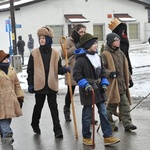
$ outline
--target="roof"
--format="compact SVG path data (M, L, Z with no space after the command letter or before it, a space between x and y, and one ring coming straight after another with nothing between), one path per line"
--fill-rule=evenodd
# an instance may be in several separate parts
M144 7L149 9L150 7L150 0L128 0L130 1L146 6Z
M66 19L67 20L72 23L86 23L91 22L89 20L85 18L82 14L65 14L64 16Z
M118 18L121 22L132 22L137 20L135 19L128 14L114 14L114 17Z
M44 1L46 0L13 0L14 2L14 9L20 9L20 7L22 7L37 3ZM4 1L0 1L0 12L9 11L10 9L10 1L8 0L2 0Z

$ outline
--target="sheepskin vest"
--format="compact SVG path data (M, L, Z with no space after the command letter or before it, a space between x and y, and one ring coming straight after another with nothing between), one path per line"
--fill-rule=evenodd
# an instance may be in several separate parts
M43 89L45 85L45 73L42 57L39 49L37 48L32 51L32 55L34 59L34 87L35 91L37 91ZM58 52L54 49L52 49L52 51L50 61L49 67L48 80L48 84L49 88L53 90L54 91L58 91L58 62L60 57Z
M118 87L118 83L117 79L113 78L115 79L111 79L109 78L110 85L108 87L107 92L106 92L109 99L109 103L119 103L120 101L120 96ZM128 98L129 103L131 104L131 99L129 90L128 86L129 88L129 75L128 64L127 59L123 59L125 60L124 64L125 80L126 85L127 89L126 93ZM108 65L107 69L115 71L116 70L115 68L114 61L112 57L110 52L106 51L103 51L103 53L107 59L108 61L107 60Z

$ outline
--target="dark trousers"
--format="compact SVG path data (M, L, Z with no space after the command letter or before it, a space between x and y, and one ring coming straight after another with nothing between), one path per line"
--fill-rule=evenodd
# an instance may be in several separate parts
M39 124L41 116L42 109L45 101L46 95L47 97L47 99L48 105L50 109L51 114L53 123L53 131L55 132L59 132L57 131L61 130L61 128L60 123L58 110L57 105L56 94L35 94L35 105L33 111L32 119L32 123L31 124L33 128L39 126Z
M20 54L22 58L22 64L24 64L24 52L19 52L19 56Z
M70 108L71 101L70 94L69 86L67 86L67 93L65 99L65 107L69 107ZM70 87L72 88L72 93L74 96L75 86Z

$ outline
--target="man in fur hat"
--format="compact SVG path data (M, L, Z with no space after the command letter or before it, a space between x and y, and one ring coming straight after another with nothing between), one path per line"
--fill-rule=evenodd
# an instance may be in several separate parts
M58 74L64 74L71 71L69 70L71 69L64 67L61 66L61 59L59 53L59 52L52 48L52 39L54 35L54 34L53 30L49 27L41 27L37 32L38 37L40 46L39 47L32 50L30 55L27 69L28 77L27 79L28 83L28 89L29 93L35 93L35 104L33 112L31 125L33 129L33 131L37 134L41 134L41 131L39 125L41 116L41 112L45 101L46 96L47 97L47 101L49 106L53 122L53 130L56 138L61 138L64 136L63 135L60 123L58 110L57 106L57 102L58 82Z

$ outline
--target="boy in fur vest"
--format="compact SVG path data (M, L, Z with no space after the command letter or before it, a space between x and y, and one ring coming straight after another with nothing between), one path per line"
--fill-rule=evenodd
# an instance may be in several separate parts
M119 117L121 120L125 129L125 131L128 131L137 129L137 127L136 126L132 124L132 120L130 114L130 109L131 99L129 91L129 87L133 86L132 85L132 82L129 82L132 80L129 71L128 66L128 62L126 57L122 51L120 49L120 36L115 33L111 33L107 35L107 42L104 48L104 50L102 54L103 62L104 62L104 66L107 70L107 76L110 83L110 84L107 90L107 94L109 97L108 105L107 110L108 119L112 127L112 130L116 131L118 128L115 124L112 115L116 113L116 109L118 105L119 107Z
M83 105L82 114L82 128L83 144L87 145L91 145L93 144L93 140L91 138L90 126L92 113L92 91L94 90L95 99L94 100L97 107L102 129L104 140L104 144L107 145L111 145L120 142L120 139L113 137L112 136L112 132L110 124L107 118L106 108L105 103L106 98L105 95L105 90L106 90L109 83L106 77L106 73L105 69L102 64L102 60L97 53L97 37L95 37L88 33L86 33L80 38L81 48L78 49L74 51L74 52L76 56L76 62L74 66L73 73L74 80L76 81L79 86L79 90L80 96L81 105ZM94 124L94 119L93 122Z
M54 35L54 34L53 30L49 27L41 27L37 32L37 33L39 40L39 44L40 44L39 48L36 48L31 51L28 64L27 70L28 78L27 76L28 86L29 84L28 89L29 93L35 93L35 104L32 116L32 120L31 125L33 129L33 131L37 134L41 134L41 131L39 125L41 116L41 112L46 98L47 97L48 106L49 106L52 118L53 124L53 130L56 138L61 138L64 136L63 135L60 123L58 110L57 106L57 102L58 82L58 74L64 74L68 72L70 72L70 68L62 67L61 64L61 59L59 53L59 52L52 48L52 39Z
M12 144L14 141L13 136L13 132L10 126L11 124L12 118L21 116L22 114L21 108L22 108L23 103L24 93L21 89L20 83L18 79L17 75L14 69L10 66L8 58L9 58L9 54L6 53L2 50L0 50L0 131L2 143L8 144Z

